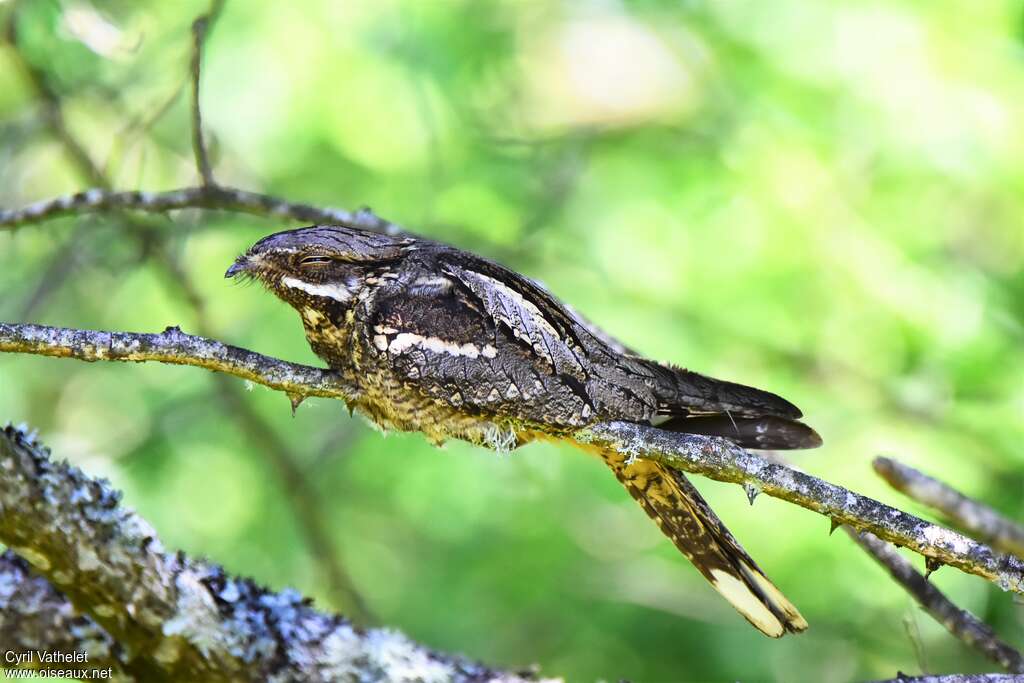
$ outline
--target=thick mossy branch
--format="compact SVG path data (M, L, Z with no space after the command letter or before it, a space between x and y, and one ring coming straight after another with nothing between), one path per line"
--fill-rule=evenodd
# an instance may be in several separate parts
M317 612L306 599L290 589L275 594L245 579L229 576L218 567L164 551L153 528L132 511L120 505L120 495L104 481L93 479L65 463L53 464L46 449L23 430L7 427L0 434L0 539L32 567L8 555L0 557L0 640L6 648L87 653L90 667L111 667L129 680L277 681L518 682L534 679L530 675L503 672L419 646L393 630L359 630L340 617Z

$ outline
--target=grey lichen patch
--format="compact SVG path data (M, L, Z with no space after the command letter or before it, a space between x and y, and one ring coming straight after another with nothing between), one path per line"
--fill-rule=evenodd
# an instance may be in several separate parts
M179 636L198 649L204 656L208 656L213 648L217 648L221 639L219 617L214 599L207 588L191 570L187 569L179 574L175 580L177 592L176 612L163 623L162 631L165 636Z
M969 497L948 485L914 468L889 458L879 457L872 462L874 470L890 485L913 499L939 511L975 538L990 543L998 550L1019 556L1024 556L1024 527L991 507Z
M366 637L364 647L371 670L379 670L381 674L381 681L393 681L397 683L445 683L453 679L455 673L449 665L430 657L425 651L418 647L402 634L392 630L381 629L368 632Z

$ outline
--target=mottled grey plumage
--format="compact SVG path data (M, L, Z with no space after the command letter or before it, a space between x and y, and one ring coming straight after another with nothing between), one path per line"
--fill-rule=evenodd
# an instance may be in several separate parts
M383 428L421 431L436 443L453 437L504 450L538 438L565 438L594 421L621 420L649 423L677 431L723 435L751 448L808 448L821 443L814 431L797 421L802 413L777 395L643 359L597 330L536 283L493 262L440 243L408 237L392 237L339 226L317 226L278 233L259 241L226 272L228 277L241 273L258 279L301 314L312 350L362 391L351 404ZM662 529L720 591L758 628L772 636L805 628L806 622L764 576L683 475L646 461L627 462L617 453L600 453L618 477Z

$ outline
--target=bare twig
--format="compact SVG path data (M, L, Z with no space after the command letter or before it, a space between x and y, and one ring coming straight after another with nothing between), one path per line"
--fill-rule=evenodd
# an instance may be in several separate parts
M990 507L966 496L952 487L909 466L886 457L878 457L872 462L876 473L894 488L913 499L938 511L947 517L953 524L998 549L1024 558L1024 526L1010 520Z
M933 559L995 582L1003 589L1024 593L1024 561L1012 555L1000 555L987 546L946 528L933 524L872 499L745 451L726 439L668 432L634 423L611 422L589 427L576 437L633 457L651 459L670 467L703 475L715 480L742 484L831 518L834 523L849 525Z
M0 210L0 228L12 228L45 221L64 216L119 211L137 211L149 213L163 213L184 209L202 209L227 211L316 223L342 224L367 230L395 234L405 232L400 227L377 216L368 209L353 211L294 202L278 197L219 185L182 188L160 192L130 191L110 191L99 188L89 189L70 195L44 200L19 209Z
M192 139L194 155L202 186L214 186L215 182L203 131L200 101L201 66L204 43L211 28L223 7L224 0L213 0L207 13L197 18L192 24L193 46L191 64L192 98L191 106L192 120Z
M955 637L1013 673L1024 673L1024 656L1011 646L1000 640L989 626L965 610L960 609L924 577L907 561L898 554L895 547L867 531L860 532L847 525L842 525L843 530L863 549L879 563L888 570L894 581L908 591L924 610ZM913 620L914 632L906 623L921 670L927 671L920 635ZM776 455L774 460L797 471L803 472ZM930 573L933 569L931 558L926 558ZM830 534L838 525L834 520Z
M392 630L359 630L340 617L317 612L293 589L274 594L247 580L226 575L220 567L188 559L183 553L166 553L150 524L120 505L120 493L66 464L54 464L34 436L8 426L0 434L0 538L50 583L45 585L9 554L0 556L0 642L9 650L57 650L87 654L89 667L110 666L129 680L284 681L386 680L407 683L429 680L480 683L486 681L521 682L533 676L499 671L418 645Z
M1006 670L1013 673L1024 674L1024 656L1017 650L997 637L989 626L978 619L968 611L960 609L900 555L892 545L881 540L869 532L859 532L844 526L849 536L888 571L891 577L906 590L923 609L954 636Z
M231 375L297 396L314 396L349 400L358 394L357 389L344 383L338 374L328 370L286 362L206 338L186 334L174 326L158 334L116 333L22 324L0 323L0 351L72 358L87 361L107 360L132 362L153 361L164 363L196 366Z
M202 182L199 187L187 187L161 192L113 191L108 180L83 146L67 127L59 96L48 84L46 74L25 58L17 46L15 11L8 15L4 36L18 65L35 95L43 104L48 126L62 144L72 162L95 187L70 195L44 200L20 209L0 210L0 228L13 228L68 215L118 211L139 211L149 213L163 213L180 209L202 209L230 211L309 222L343 224L364 229L392 234L403 232L400 227L377 216L367 209L352 211L293 202L278 197L215 184L203 137L199 104L199 80L202 43L211 21L220 11L224 0L213 0L209 12L198 18L194 24L192 128L193 145Z

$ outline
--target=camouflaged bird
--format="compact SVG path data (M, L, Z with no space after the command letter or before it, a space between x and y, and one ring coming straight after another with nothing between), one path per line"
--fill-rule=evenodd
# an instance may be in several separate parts
M422 432L436 444L453 437L504 451L536 439L571 439L576 431L598 421L632 421L674 431L725 436L741 446L759 449L811 448L821 444L816 432L796 420L802 415L794 405L774 394L644 359L599 331L535 282L486 259L438 242L404 236L390 236L342 226L317 226L276 233L257 242L227 270L226 277L244 275L256 279L299 312L312 350L360 391L349 404L383 428ZM682 473L646 460L631 460L605 449L599 454L650 517L710 582L753 625L772 638L805 629L808 623L762 572Z

